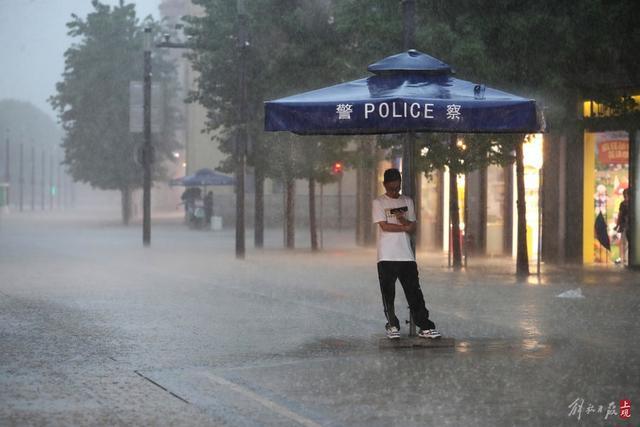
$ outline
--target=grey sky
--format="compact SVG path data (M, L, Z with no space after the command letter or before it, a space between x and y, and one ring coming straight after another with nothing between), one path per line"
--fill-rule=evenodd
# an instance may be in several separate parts
M0 0L0 56L1 60L0 99L11 98L31 102L54 118L55 114L47 102L47 98L54 93L56 82L60 80L64 67L64 52L73 40L67 36L66 24L70 19L71 12L83 17L92 10L91 0ZM130 0L126 3L135 3L138 17L142 17L152 14L156 19L159 15L158 6L161 0ZM119 0L101 0L106 4L117 4Z

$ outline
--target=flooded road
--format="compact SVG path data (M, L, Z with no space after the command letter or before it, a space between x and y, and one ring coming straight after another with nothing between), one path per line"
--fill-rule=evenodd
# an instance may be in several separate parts
M268 231L266 250L248 250L246 261L235 260L233 230L210 232L188 230L175 217L155 222L151 249L143 249L138 226L123 227L114 222L61 215L54 217L5 215L0 221L0 425L47 424L297 426L619 425L619 400L638 401L640 387L638 310L640 306L638 275L621 270L551 269L522 283L515 280L509 262L473 260L466 271L455 273L446 269L446 256L424 253L419 256L421 283L431 316L445 337L454 339L453 345L437 348L389 348L382 342L384 322L375 267L375 250L354 247L351 232L327 232L325 252L313 255L307 250L283 251L281 230ZM396 306L401 323L408 317L403 294L398 291ZM557 298L560 293L580 287L584 299Z

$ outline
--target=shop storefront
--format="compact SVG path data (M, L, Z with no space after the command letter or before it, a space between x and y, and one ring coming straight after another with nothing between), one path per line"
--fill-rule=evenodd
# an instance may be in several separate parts
M584 185L583 260L585 264L603 264L620 263L625 259L622 236L614 229L616 224L619 206L623 199L622 193L629 185L629 134L624 131L611 131L607 132L585 132L584 139Z
M624 238L615 228L617 222L620 204L623 199L623 191L631 186L633 170L631 156L633 151L629 132L619 128L626 127L615 121L616 112L602 104L590 100L583 103L583 115L587 128L584 133L584 160L583 227L583 263L588 264L613 265L626 263L628 247ZM636 103L640 103L640 96L631 97ZM593 126L595 120L599 126Z
M516 256L517 223L516 204L515 167L503 167L492 165L485 170L457 176L458 198L462 247L467 253L482 254L490 256ZM423 177L421 183L421 193L422 247L431 248L439 248L446 252L450 250L451 229L449 219L449 173L446 169L442 173L434 174L431 181ZM543 150L543 138L541 134L529 135L524 146L525 188L527 207L527 239L529 259L536 260L540 251L541 217L540 191Z

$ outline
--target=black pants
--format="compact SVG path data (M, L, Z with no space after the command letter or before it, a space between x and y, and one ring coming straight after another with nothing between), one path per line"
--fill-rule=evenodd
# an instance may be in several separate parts
M429 318L429 312L426 307L423 295L419 283L417 264L413 261L380 261L377 265L379 279L383 302L384 310L389 326L401 327L398 319L395 315L394 305L395 295L395 281L399 279L404 291L411 313L416 324L421 329L435 329L435 325Z

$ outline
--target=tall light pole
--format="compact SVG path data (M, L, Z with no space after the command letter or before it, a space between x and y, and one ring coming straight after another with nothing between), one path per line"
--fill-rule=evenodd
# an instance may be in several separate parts
M54 156L52 152L50 153L49 178L49 205L50 211L53 211L54 203Z
M23 211L24 193L24 145L21 141L20 145L19 158L20 163L19 164L19 211L21 212Z
M35 152L35 147L33 146L33 142L32 140L31 153L31 211L35 211L35 190L36 186L35 181L36 157Z
M57 177L56 192L56 196L57 200L56 202L58 209L62 209L62 200L61 196L62 192L62 168L61 164L60 157L58 154L56 157L57 171L56 179Z
M11 182L10 165L10 145L9 130L7 127L6 132L6 146L5 169L5 175L4 179L7 184L6 195L6 202L7 208L10 204L10 192L11 188L10 180Z
M236 227L236 258L240 259L244 259L245 255L245 211L244 207L245 189L244 181L245 175L245 161L247 132L246 125L247 96L246 79L246 56L249 45L247 25L247 14L244 0L237 0L238 27L239 71L238 69L239 83L238 130L236 134L235 149L235 157Z
M144 83L143 92L143 112L144 134L144 143L142 152L143 174L143 244L146 248L150 245L151 235L151 215L150 211L151 205L151 164L152 160L151 127L151 78L152 74L151 63L151 44L152 40L151 28L148 27L144 29L144 74L143 79Z
M46 191L45 174L46 170L45 155L45 151L46 150L42 149L41 154L41 198L40 202L41 206L41 210L44 211L45 209L45 197Z

